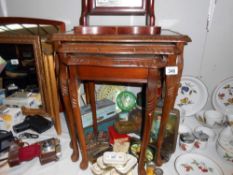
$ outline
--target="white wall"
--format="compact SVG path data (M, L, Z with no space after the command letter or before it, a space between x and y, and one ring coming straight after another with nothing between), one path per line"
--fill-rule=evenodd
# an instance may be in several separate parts
M185 57L184 75L190 75L199 76L200 72L200 66L202 58L202 52L205 41L207 16L208 10L209 0L175 0L177 1L171 0L156 0L155 6L156 17L158 24L165 28L171 29L190 36L192 40L185 49L184 57Z
M203 81L207 84L210 94L218 84L224 79L233 75L233 22L232 18L233 14L233 1L225 0L218 0L214 16L213 21L210 32L208 34L204 55L204 57L201 72L201 76ZM210 95L209 101L211 101L211 97Z
M7 16L7 10L6 1L4 0L0 0L0 16Z
M78 24L79 23L79 19L81 8L80 3L81 5L81 0L28 0L6 0L8 15L9 16L16 16L29 17L46 18L51 19L60 20L65 22L67 26L67 30L73 28L73 26Z
M185 48L185 58L184 75L193 75L201 78L205 82L211 93L215 85L221 80L233 74L231 54L233 55L232 43L233 35L231 30L233 27L233 21L231 18L233 15L233 1L227 0L218 0L216 10L212 27L209 33L207 33L206 28L208 11L210 0L155 0L156 24L160 25L164 28L171 29L190 36L192 40ZM9 16L23 16L45 18L60 20L66 22L68 30L72 29L74 25L78 25L81 8L81 0L32 0L6 0L7 12ZM137 24L144 24L144 18L139 18L129 17L125 18L119 17L112 18L108 17L104 18L97 17L93 17L90 24L130 24L128 25Z

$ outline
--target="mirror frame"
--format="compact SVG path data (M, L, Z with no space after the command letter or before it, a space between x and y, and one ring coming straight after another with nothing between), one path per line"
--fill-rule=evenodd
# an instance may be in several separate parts
M89 0L90 6L89 6L91 14L119 14L120 11L122 15L123 14L127 14L129 15L133 13L134 14L143 15L141 14L146 14L147 3L152 3L147 0L142 0L132 1L129 3L123 0L114 0L116 1L108 0ZM139 4L141 5L138 5Z
M33 24L38 26L39 28L42 25L49 25L56 26L59 32L65 32L66 30L65 23L61 21L45 19L37 18L18 17L0 17L0 25L18 24L20 25L27 24ZM34 35L41 35L38 33L36 34Z
M41 47L40 38L39 36L27 35L11 35L7 34L9 35L0 35L0 44L29 44L33 46L34 55L35 61L36 70L40 93L41 94L42 108L41 108L46 114L48 109L48 108L46 105L45 100L47 96L45 89L46 87L46 83L44 77L45 77L43 58L42 60Z
M120 0L116 0L115 5L112 0L98 0L99 3L97 3L97 0L82 0L82 7L81 16L79 21L80 25L88 25L88 20L89 22L88 16L93 15L111 15L109 16L116 15L137 15L141 15L146 17L146 24L151 26L155 25L154 3L154 0L140 0L129 3L124 2L126 1ZM138 2L141 2L139 7Z

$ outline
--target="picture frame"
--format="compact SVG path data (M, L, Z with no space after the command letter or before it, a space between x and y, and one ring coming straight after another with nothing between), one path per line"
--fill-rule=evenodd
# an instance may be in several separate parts
M136 7L142 7L143 0L126 0L128 1L122 0L95 0L95 3L96 7L133 7L131 6Z
M89 0L88 3L90 14L98 15L99 14L112 14L110 15L118 14L116 15L123 14L127 14L129 15L133 13L136 15L139 15L146 14L146 10L147 6L150 2L146 0Z

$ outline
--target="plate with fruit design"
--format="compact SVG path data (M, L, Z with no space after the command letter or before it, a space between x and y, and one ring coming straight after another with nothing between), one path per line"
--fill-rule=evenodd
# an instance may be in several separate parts
M223 171L217 163L205 156L200 154L188 153L184 154L183 154L176 158L175 163L175 168L179 175L200 175L198 174L207 175L222 175L224 174Z
M199 79L195 77L191 76L183 76L181 79L179 88L175 103L175 107L182 108L185 112L185 116L191 116L198 112L206 105L208 98L208 92L206 87L204 83Z
M221 82L215 89L212 95L212 101L213 107L217 110L222 112L223 113L227 112L226 111L226 109L233 108L233 77L229 77Z

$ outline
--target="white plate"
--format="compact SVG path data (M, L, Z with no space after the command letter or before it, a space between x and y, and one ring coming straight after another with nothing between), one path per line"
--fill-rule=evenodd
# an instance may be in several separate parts
M190 153L186 153L188 154L183 154L176 158L175 163L175 168L179 175L199 175L203 174L208 175L223 175L223 172L219 165L212 160L205 156L198 154Z
M233 108L233 77L229 77L221 82L215 89L212 95L212 102L213 106L216 110L220 111L225 114L227 108Z
M202 81L201 81L197 78L190 76L183 76L181 79L180 85L176 99L175 103L175 107L177 106L182 108L185 112L185 116L191 116L198 112L204 107L207 102L208 98L208 92L206 87Z

